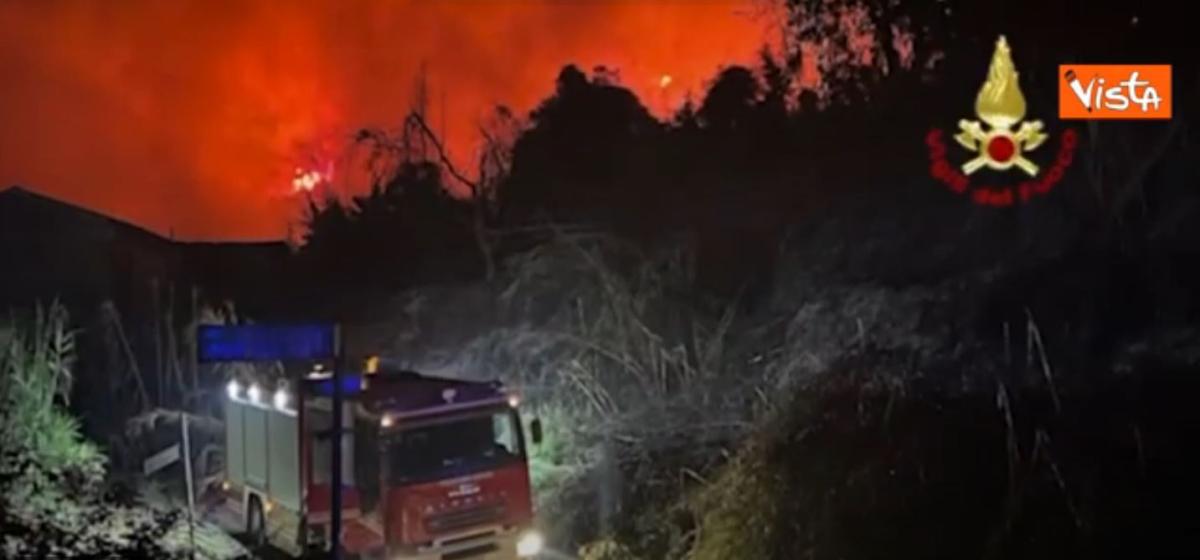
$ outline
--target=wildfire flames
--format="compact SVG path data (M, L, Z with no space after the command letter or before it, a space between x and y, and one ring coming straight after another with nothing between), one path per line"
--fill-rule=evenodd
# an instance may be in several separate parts
M755 0L718 0L702 2L559 2L551 0L512 2L287 2L253 0L216 6L205 0L166 2L135 0L127 2L0 2L0 124L0 187L19 184L165 232L172 228L183 238L278 238L294 217L293 193L318 191L333 180L323 165L310 165L312 155L342 154L356 129L395 126L415 99L417 76L425 75L430 121L459 161L474 162L479 123L500 103L523 115L552 92L559 69L571 62L588 71L599 65L619 69L622 83L640 95L655 112L671 111L690 93L698 95L722 65L755 62L770 23L755 17ZM355 169L340 163L336 188L354 190ZM307 149L316 142L328 142L329 149Z
M291 182L293 193L312 192L318 185L332 181L332 174L314 170L305 170L301 168L296 168L294 177Z

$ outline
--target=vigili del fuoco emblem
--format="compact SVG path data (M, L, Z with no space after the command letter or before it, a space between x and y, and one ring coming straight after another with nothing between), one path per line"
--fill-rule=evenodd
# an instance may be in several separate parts
M943 130L933 129L926 138L930 154L932 175L955 192L969 195L975 203L991 206L1007 206L1028 201L1034 196L1048 193L1060 180L1073 158L1077 137L1073 130L1067 130L1061 136L1057 158L1045 173L1029 156L1049 138L1040 120L1025 120L1027 109L1026 100L1020 88L1019 75L1014 64L1010 47L1005 37L1001 36L997 41L986 78L975 100L976 120L961 119L958 124L959 132L953 138L970 153L969 159L957 166L948 162ZM1026 180L1005 186L974 186L970 178L984 169L993 171L992 177L1003 177L1016 170Z

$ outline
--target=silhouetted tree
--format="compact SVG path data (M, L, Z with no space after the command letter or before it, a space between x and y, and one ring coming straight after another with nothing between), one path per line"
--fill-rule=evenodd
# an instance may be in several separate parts
M348 203L332 198L322 205L310 202L309 231L300 255L307 260L315 277L337 285L351 284L383 288L404 286L431 279L452 277L471 272L479 266L470 226L470 204L453 198L447 191L440 166L430 161L402 161L386 181L373 186L369 194L353 197Z
M707 128L724 132L750 126L760 93L757 79L749 69L741 66L733 66L722 70L709 90L705 99L699 110L698 115L703 125Z
M631 92L614 84L610 71L591 81L573 65L560 71L555 93L532 112L529 128L514 145L511 175L500 187L500 199L505 219L510 223L525 224L548 220L561 222L607 224L622 228L646 223L656 212L651 202L655 188L656 150L662 127Z

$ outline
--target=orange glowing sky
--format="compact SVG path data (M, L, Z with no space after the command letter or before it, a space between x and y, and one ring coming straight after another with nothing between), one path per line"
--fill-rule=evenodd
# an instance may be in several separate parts
M619 68L622 81L659 115L678 104L688 90L698 95L721 65L753 61L773 28L760 0L599 1L595 0L406 0L355 1L201 0L96 2L43 0L0 3L0 187L18 184L185 239L257 239L282 237L298 206L289 193L296 167L337 160L357 127L397 125L411 102L418 71L424 64L431 101L430 120L446 134L457 158L468 159L476 141L476 125L496 103L504 103L523 115L550 92L559 68L572 61L587 71L598 64Z

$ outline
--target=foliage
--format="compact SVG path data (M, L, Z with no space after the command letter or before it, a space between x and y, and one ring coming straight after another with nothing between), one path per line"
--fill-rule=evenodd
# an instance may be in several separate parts
M630 552L628 548L621 544L611 539L603 539L587 544L581 548L579 556L580 560L638 560L639 557Z
M399 162L393 174L374 186L368 194L354 197L347 203L332 197L321 204L311 199L309 204L308 233L300 255L311 265L310 270L318 279L369 287L396 287L427 280L431 277L452 277L463 272L455 267L465 266L467 270L478 270L470 220L470 206L447 193L440 166L428 161Z
M75 341L73 333L69 331L65 309L55 304L48 309L38 308L24 330L15 325L9 325L10 334L0 352L0 414L4 420L0 432L0 446L6 449L25 449L35 454L40 464L54 471L74 471L83 476L85 481L95 481L103 472L104 458L96 447L80 439L78 422L65 411L71 391Z
M65 409L70 391L74 343L64 308L57 305L37 310L31 319L0 327L0 332L6 332L0 352L0 526L4 527L0 549L6 557L107 557L130 554L163 558L172 557L156 542L175 524L179 514L151 514L102 493L105 459L98 449L80 436L78 423Z
M512 224L525 224L546 218L565 223L601 223L614 226L627 226L646 210L646 178L654 176L658 162L654 155L655 141L662 128L633 93L615 83L602 72L590 79L574 65L560 71L554 94L531 113L530 126L514 144L511 174L498 191L504 218Z
M649 255L619 238L573 233L510 258L484 297L497 298L483 303L459 290L420 289L403 301L406 329L413 337L393 343L387 354L414 359L407 366L423 371L455 371L471 377L501 378L522 394L526 410L543 417L545 442L533 451L532 471L544 517L555 520L554 531L573 537L595 532L597 519L624 523L618 514L628 497L653 486L658 496L677 483L679 467L712 461L710 448L733 436L757 403L739 388L757 382L723 374L731 351L724 345L736 313L731 309L712 317L676 295L687 282L687 254L667 246ZM678 453L679 461L657 469L647 453L667 454ZM475 318L464 324L460 317Z
M784 4L789 32L789 62L794 66L800 65L805 57L815 58L810 67L820 74L820 82L817 87L823 97L831 100L856 101L877 93L880 82L913 69L927 69L943 57L952 10L941 2L877 0L786 0Z
M687 550L697 520L676 500L726 459L726 453L788 394L824 376L842 354L873 348L919 356L937 348L935 333L926 333L924 305L935 297L923 289L895 290L874 286L827 286L820 280L799 275L789 278L769 304L772 313L747 314L738 307L688 295L694 260L684 241L645 250L614 236L567 232L547 243L510 258L489 291L498 301L482 304L463 290L421 288L403 299L406 335L388 353L413 359L407 366L426 371L453 371L474 377L502 378L522 394L526 410L543 418L545 443L533 449L531 467L542 518L553 521L551 529L559 543L601 536L615 540L639 557L658 558Z
M762 443L756 443L745 447L735 459L721 469L717 479L696 494L692 506L698 518L699 537L690 553L693 560L722 560L736 558L770 558L771 533L777 521L781 504L778 498L779 480L783 473L762 461L758 450Z
M712 305L688 290L693 254L684 243L647 250L608 235L571 233L512 257L490 292L498 294L499 310L491 310L453 290L419 290L422 310L410 315L414 337L391 350L413 358L415 368L504 378L522 392L528 409L543 416L548 442L532 454L541 518L549 521L556 542L592 541L582 554L589 557L714 558L876 557L882 551L913 551L914 557L939 557L940 545L960 556L1033 557L1040 545L1070 557L1075 548L1031 528L1074 526L1084 507L1073 499L1084 495L1108 523L1130 523L1089 491L1101 480L1136 494L1147 486L1122 486L1127 466L1096 467L1089 458L1112 455L1129 461L1129 427L1146 421L1134 413L1106 421L1103 406L1126 412L1132 405L1110 399L1128 388L1109 376L1068 379L1050 370L1038 328L1036 351L1027 349L1042 364L1032 376L997 366L997 354L1013 359L1014 350L980 347L979 320L998 332L997 318L976 313L990 306L989 284L1012 285L1013 279L987 270L950 278L896 285L855 280L825 236L807 236L787 249L777 286L762 312L746 313L733 306ZM1054 296L1090 297L1083 275L1056 279ZM450 328L461 306L470 306L470 317L493 319ZM1160 425L1154 437L1182 442L1180 428ZM1057 415L1048 382L1062 391L1061 403L1076 410ZM1015 354L1022 355L1020 322L1009 322ZM1061 356L1071 340L1051 334ZM853 247L857 239L839 230L840 242ZM1097 441L1086 430L1107 425ZM1010 483L1010 471L1025 477Z
M1006 380L1005 367L976 353L944 366L976 379L976 388L916 377L903 360L876 353L840 361L835 375L797 393L707 485L686 499L701 522L688 559L745 558L961 558L1166 557L1187 531L1174 512L1177 503L1195 498L1200 487L1187 475L1197 464L1174 451L1196 436L1194 410L1172 393L1194 391L1196 379L1185 371L1142 363L1137 377L1093 374L1085 384L1054 385Z
M1015 546L1016 537L988 533L1016 516L996 486L999 464L1028 467L1035 501L1051 503L1067 484L1054 457L1077 450L1045 443L1064 439L1052 430L1037 431L1045 395L1025 400L1016 417L1030 420L1021 432L991 405L1007 393L987 352L973 353L983 330L1002 332L1008 358L1011 315L1041 311L1029 286L1000 286L1015 293L997 305L981 289L961 295L962 284L989 285L988 275L1028 267L1039 277L1055 277L1036 258L1059 259L1078 244L1157 255L1151 232L1180 230L1196 207L1182 203L1194 168L1183 125L1173 124L1144 141L1117 126L1090 126L1077 172L1045 206L1008 214L971 212L928 185L919 139L928 128L966 117L996 34L1010 34L1026 77L1053 76L1063 58L1109 60L1138 36L1136 54L1162 53L1178 37L1148 15L1139 33L1129 32L1132 8L1060 13L1031 2L974 6L952 1L787 0L788 50L779 56L765 50L757 67L722 68L702 98L662 122L608 69L563 68L552 94L481 171L477 186L461 178L431 135L414 134L408 121L400 137L367 130L360 138L385 160L369 195L312 205L307 255L316 280L383 288L440 283L411 292L403 311L405 337L392 350L421 368L507 378L546 421L547 442L533 453L532 468L542 514L562 526L567 539L596 538L585 557L712 558L870 557L890 548L937 558L936 529L951 532L958 557ZM1073 296L1079 311L1045 330L1062 345L1081 331L1135 332L1099 315L1086 287ZM960 503L929 503L954 483L972 485L980 515L964 515ZM1127 244L1087 220L1122 221L1136 210L1139 227ZM468 299L447 281L479 276L473 242L484 249L486 280ZM1046 80L1022 82L1039 114L1051 114L1053 92ZM1026 518L1055 527L1078 512L1045 508ZM808 252L778 253L785 230L808 239ZM474 207L445 193L454 181L472 186ZM491 245L500 238L505 268L493 279ZM1097 285L1116 277L1079 275L1059 284ZM918 386L925 368L938 368L936 388ZM821 72L816 86L795 74L801 67ZM975 316L985 306L1004 307L996 316ZM1156 266L1188 268L1174 255ZM373 309L379 291L360 296ZM921 478L936 467L936 485ZM945 394L954 382L970 389Z

